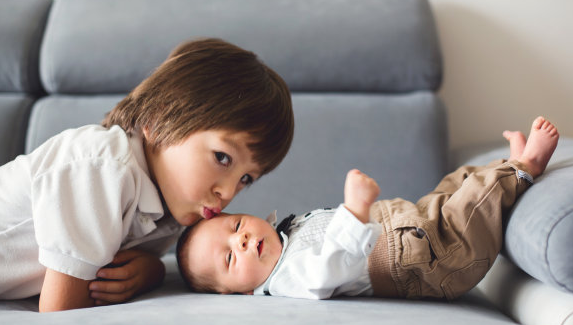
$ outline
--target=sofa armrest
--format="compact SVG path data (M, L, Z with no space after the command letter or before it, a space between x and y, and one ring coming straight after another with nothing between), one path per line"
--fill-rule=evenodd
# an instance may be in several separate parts
M562 291L535 279L525 273L506 258L500 256L488 274L477 286L477 290L504 313L523 325L573 325L573 293Z

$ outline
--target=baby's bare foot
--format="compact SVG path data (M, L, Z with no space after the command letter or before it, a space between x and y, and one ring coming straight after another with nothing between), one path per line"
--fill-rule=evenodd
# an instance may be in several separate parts
M556 127L546 119L540 116L534 120L533 124L522 155L518 160L526 166L532 177L537 177L544 171L558 143L559 134Z
M526 137L522 132L518 131L503 131L503 135L510 143L510 155L509 160L515 160L519 159L522 155L526 144Z
M344 195L345 200L344 205L360 222L367 223L369 220L369 214L371 206L375 201L380 192L379 187L375 180L356 169L354 169L348 172L345 184Z

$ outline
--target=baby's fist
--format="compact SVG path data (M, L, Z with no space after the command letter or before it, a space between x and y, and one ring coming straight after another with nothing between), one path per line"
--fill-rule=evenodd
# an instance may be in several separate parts
M356 169L353 169L348 172L346 179L344 191L344 204L347 209L357 217L361 222L366 223L369 221L369 213L371 205L374 203L380 192L379 187L375 180Z

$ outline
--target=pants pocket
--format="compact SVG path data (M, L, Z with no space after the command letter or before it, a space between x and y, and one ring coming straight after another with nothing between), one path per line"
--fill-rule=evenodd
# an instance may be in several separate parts
M490 268L490 263L488 259L474 261L465 267L451 273L445 277L441 284L441 287L447 299L451 300L457 298L475 287L483 278Z
M436 257L426 233L422 228L412 227L399 229L402 233L400 237L402 246L401 265L406 268L413 266L423 271L428 271L431 267L431 262L436 259Z

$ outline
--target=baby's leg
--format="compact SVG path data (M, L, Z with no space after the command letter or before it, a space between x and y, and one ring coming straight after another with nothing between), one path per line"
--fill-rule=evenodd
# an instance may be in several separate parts
M531 131L524 148L523 153L516 159L525 166L532 177L536 177L542 174L546 167L558 143L559 134L556 127L546 119L540 116L533 121Z
M526 143L526 137L522 132L518 131L504 131L503 136L509 141L510 145L510 155L509 160L518 160L522 156Z

